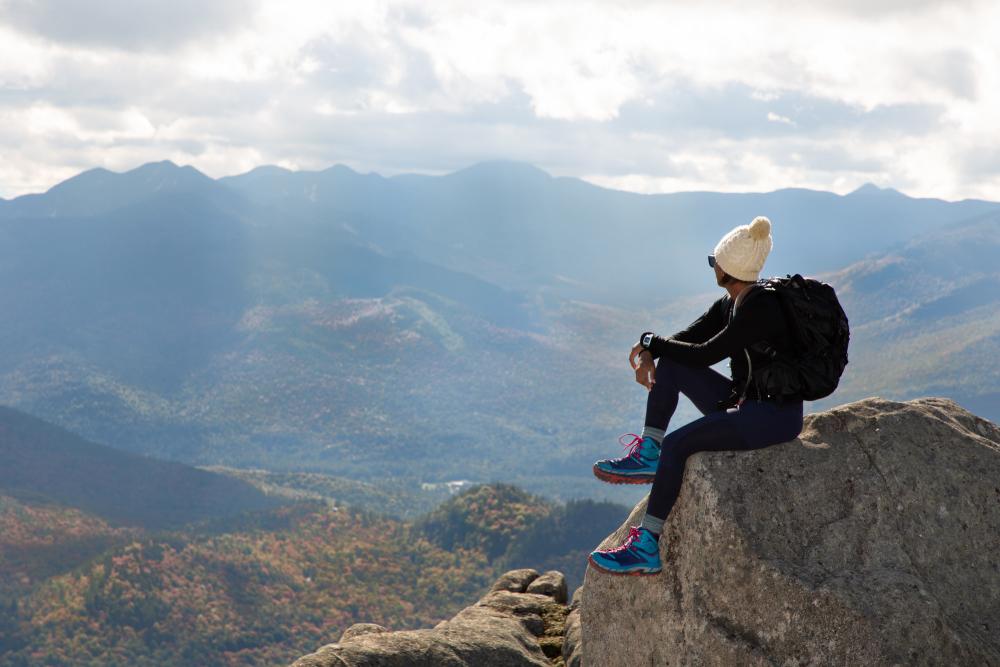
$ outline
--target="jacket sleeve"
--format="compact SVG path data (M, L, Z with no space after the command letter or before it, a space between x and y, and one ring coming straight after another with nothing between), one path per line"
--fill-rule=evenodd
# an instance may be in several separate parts
M726 295L714 302L709 309L686 328L674 334L670 338L684 342L697 343L704 342L725 328L730 296Z
M652 353L690 366L703 367L710 366L726 358L741 353L743 349L758 341L769 337L774 331L775 324L782 322L764 303L754 304L766 307L748 308L738 311L733 320L707 341L701 342L686 342L673 338L654 340L652 347L656 348Z
M708 340L718 333L725 327L728 310L729 296L725 295L713 303L708 310L691 323L688 327L669 337L673 340L694 343L700 343ZM650 352L654 359L659 358L664 342L669 339L654 335L650 348Z

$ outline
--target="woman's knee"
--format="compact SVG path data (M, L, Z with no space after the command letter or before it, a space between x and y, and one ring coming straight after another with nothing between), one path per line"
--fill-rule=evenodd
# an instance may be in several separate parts
M663 381L672 380L677 371L677 363L665 357L660 357L656 363L655 377L658 382Z
M661 357L657 363L655 374L656 383L665 383L683 390L697 381L698 369L663 357Z

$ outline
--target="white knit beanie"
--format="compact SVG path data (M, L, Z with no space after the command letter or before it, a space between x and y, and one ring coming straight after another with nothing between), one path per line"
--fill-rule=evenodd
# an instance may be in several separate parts
M715 261L724 272L741 281L752 282L757 280L773 244L770 233L771 223L767 217L758 216L748 225L737 226L721 239L714 250Z

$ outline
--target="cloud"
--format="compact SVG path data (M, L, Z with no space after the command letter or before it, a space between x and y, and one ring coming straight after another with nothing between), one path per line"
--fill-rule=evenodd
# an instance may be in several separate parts
M195 3L132 2L70 3L0 1L0 197L45 189L60 179L94 165L123 170L149 160L170 159L220 177L268 162L315 170L339 161L361 170L443 172L488 158L522 159L557 173L645 191L686 189L765 190L795 185L847 192L868 180L922 196L1000 198L1000 189L988 148L1000 143L1000 51L990 28L1000 23L1000 7L988 2L895 2L747 3L562 2L485 2L378 0L366 3L330 3L325 0Z
M212 0L208 3L197 0L102 0L98 2L69 2L58 0L7 0L0 4L0 21L18 29L61 44L77 44L92 47L102 47L134 51L158 50L177 46L199 39L213 38L249 23L257 7L254 0Z
M700 130L733 138L765 137L782 135L811 136L817 139L829 138L832 134L849 129L878 135L924 134L939 125L943 110L939 105L895 103L867 108L859 103L851 103L794 90L770 90L764 93L742 82L731 82L716 86L700 86L689 79L659 82L657 88L648 88L643 97L623 105L616 123L629 128L660 132Z
M953 97L965 100L975 100L979 84L977 78L977 67L973 55L965 49L955 48L934 53L912 57L910 63L913 78L925 80L939 86L943 92L950 93Z
M783 123L795 127L796 123L786 116L782 116L773 112L769 111L767 114L767 120L773 122Z
M917 13L939 10L943 8L969 10L983 4L985 0L880 0L876 1L866 0L825 0L815 4L831 12L868 19L873 18L885 18L897 16L912 16Z

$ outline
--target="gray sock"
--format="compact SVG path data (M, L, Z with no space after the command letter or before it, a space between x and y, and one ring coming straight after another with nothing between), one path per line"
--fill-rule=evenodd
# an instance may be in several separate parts
M648 436L655 440L657 444L661 444L663 439L665 436L665 430L648 426L644 426L641 435L644 438Z
M662 532L662 530L665 520L651 516L647 512L644 516L640 525L648 530L658 538Z

